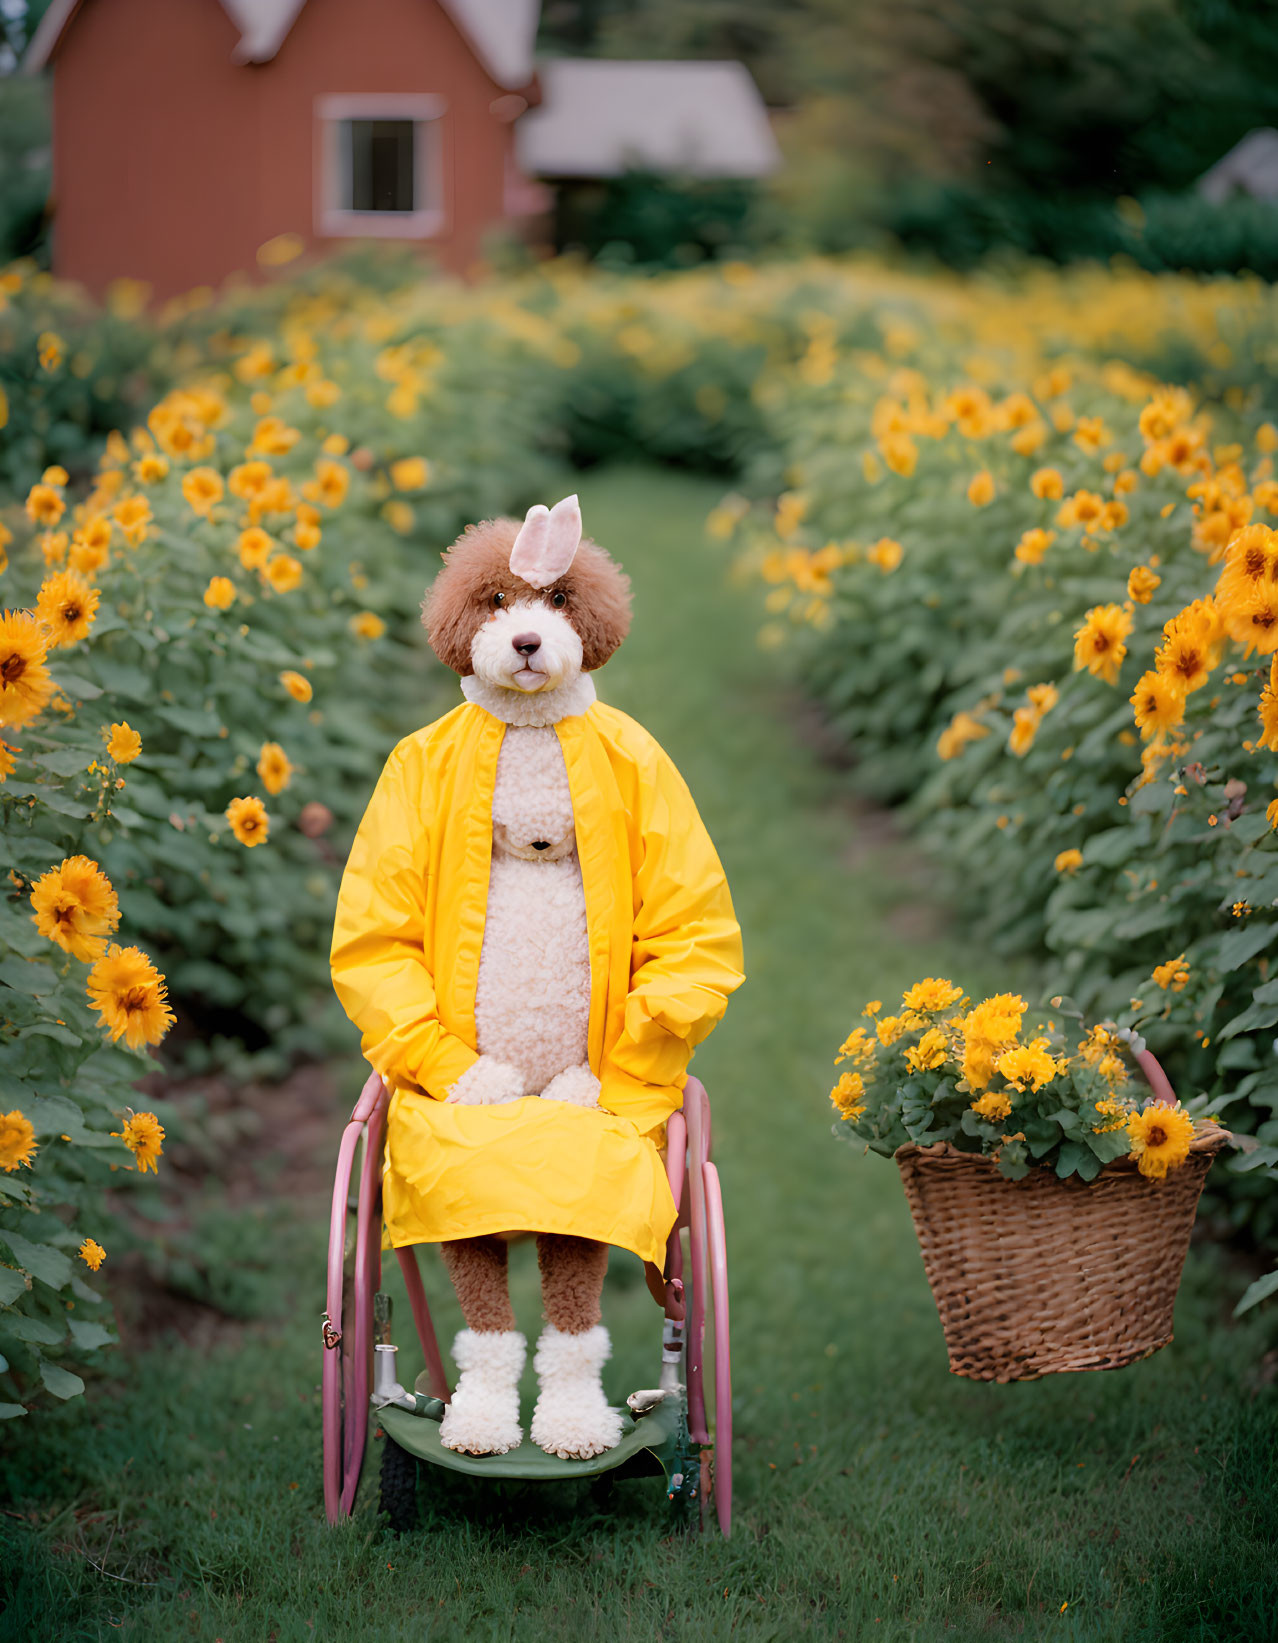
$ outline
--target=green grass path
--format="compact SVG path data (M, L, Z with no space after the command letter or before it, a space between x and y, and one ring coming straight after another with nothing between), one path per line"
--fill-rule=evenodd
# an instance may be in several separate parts
M24 1569L0 1637L186 1639L286 1643L314 1639L800 1639L1266 1639L1274 1636L1274 1397L1255 1389L1259 1331L1226 1327L1236 1285L1214 1257L1194 1256L1171 1349L1130 1370L998 1389L952 1378L894 1166L834 1141L827 1102L833 1049L867 996L890 997L922 974L949 974L973 987L1023 980L966 948L959 931L927 937L929 892L900 846L858 840L854 816L801 734L775 664L754 647L755 596L733 587L699 527L718 487L686 476L614 469L580 480L586 526L626 564L636 587L634 635L600 678L601 695L645 722L681 766L724 858L745 933L748 981L695 1065L711 1092L727 1209L737 1385L737 1528L731 1543L673 1536L659 1485L627 1484L605 1513L571 1489L508 1497L443 1490L420 1535L396 1541L379 1527L370 1506L376 1445L355 1523L332 1533L321 1522L317 1382L323 1232L307 1228L287 1273L283 1320L214 1353L154 1352L81 1407L37 1416L22 1437L18 1479L38 1527L0 1519ZM617 1257L609 1280L616 1394L655 1378L660 1322L630 1257ZM538 1320L530 1251L518 1250L517 1299L530 1333ZM104 1579L69 1542L90 1550L99 1564L150 1586ZM457 1322L431 1259L446 1339Z

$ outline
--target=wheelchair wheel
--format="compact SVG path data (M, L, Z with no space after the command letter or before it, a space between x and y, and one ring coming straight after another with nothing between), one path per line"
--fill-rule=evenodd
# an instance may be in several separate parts
M711 1127L708 1099L700 1082L690 1077L683 1098L687 1122L688 1152L684 1202L688 1213L689 1255L685 1275L692 1289L687 1341L688 1416L690 1441L699 1448L700 1485L698 1490L702 1527L708 1526L712 1510L724 1537L730 1537L732 1498L732 1408L730 1334L726 1242L722 1198L717 1168L710 1160ZM707 1359L712 1364L713 1424L707 1406ZM712 1350L707 1352L706 1321L712 1324Z
M368 1422L372 1340L372 1297L380 1278L380 1164L388 1096L375 1074L367 1082L346 1127L340 1147L331 1208L322 1379L325 1505L329 1523L336 1523L351 1514L363 1464ZM358 1175L353 1258L350 1244L351 1184L360 1138L365 1144Z
M418 1493L418 1459L400 1447L390 1436L385 1436L380 1472L379 1502L381 1511L387 1516L391 1530L398 1534L410 1532L417 1528L419 1520Z

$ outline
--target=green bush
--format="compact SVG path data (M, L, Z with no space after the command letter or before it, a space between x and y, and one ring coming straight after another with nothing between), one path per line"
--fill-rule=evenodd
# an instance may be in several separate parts
M103 1326L70 1315L92 1292L69 1255L88 1235L117 1250L128 1237L106 1202L133 1087L169 1026L168 986L187 1065L206 1065L219 1040L260 1048L259 1069L320 1048L329 932L344 849L390 746L453 700L452 683L421 640L416 610L439 551L467 519L529 501L547 482L539 423L546 363L502 331L477 340L472 326L439 313L388 320L370 296L362 308L303 293L267 337L237 331L208 339L220 376L167 394L129 441L112 435L91 492L76 503L58 467L31 488L5 583L2 822L9 877L0 934L0 1059L7 1116L0 1119L0 1243L0 1341L11 1416L43 1386L59 1397L82 1391L81 1378L62 1366L109 1339ZM125 1051L107 1041L85 990L95 975L146 1004ZM92 899L110 902L74 953L32 924L32 899L56 893L71 917L90 919Z
M853 752L861 785L907 807L932 851L950 866L975 939L1049 959L1050 990L1069 994L1088 1014L1121 1020L1135 998L1153 1015L1143 1029L1183 1096L1225 1102L1227 1122L1255 1142L1228 1166L1236 1178L1220 1213L1266 1243L1278 1235L1278 1204L1258 1183L1278 1162L1278 1083L1270 1044L1278 1017L1267 969L1278 896L1277 757L1263 742L1256 708L1269 674L1211 618L1199 648L1217 658L1184 700L1184 722L1150 730L1143 757L1129 697L1146 671L1172 667L1165 625L1213 590L1212 564L1235 529L1274 501L1269 425L1252 445L1260 413L1207 412L1125 367L1039 367L983 355L983 382L964 381L931 338L908 359L867 379L837 372L817 388L793 372L773 414L795 488L744 518L736 506L714 524L741 533L746 562L769 586L767 643L798 634L800 672ZM1170 991L1150 979L1163 965L1183 956L1188 974ZM1091 658L1088 634L1098 633L1105 652Z

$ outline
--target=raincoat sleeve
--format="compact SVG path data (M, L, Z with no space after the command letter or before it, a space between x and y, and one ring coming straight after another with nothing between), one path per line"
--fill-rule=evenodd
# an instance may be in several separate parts
M345 1011L361 1031L362 1052L376 1071L398 1089L415 1089L440 1100L477 1058L475 1050L441 1024L435 988L425 951L426 877L429 854L429 788L421 749L404 742L386 763L352 846L340 888L331 952L332 982Z
M646 1131L659 1127L679 1105L691 1053L723 1016L729 995L744 981L741 936L722 866L686 785L668 756L653 743L651 762L646 761L638 787L641 863L636 877L630 987L626 999L623 1030L607 1055L601 1074L601 1105Z

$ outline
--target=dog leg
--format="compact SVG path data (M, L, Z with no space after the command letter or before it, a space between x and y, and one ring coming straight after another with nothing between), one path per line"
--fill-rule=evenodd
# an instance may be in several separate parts
M598 1108L600 1088L600 1082L587 1063L568 1068L556 1075L541 1093L541 1099L555 1100L588 1108Z
M467 1326L456 1336L452 1356L461 1374L441 1424L440 1441L448 1448L474 1455L501 1454L519 1446L523 1435L519 1422L519 1382L526 1356L526 1341L516 1327L507 1289L507 1244L494 1236L442 1243L441 1256L455 1288Z
M621 1412L609 1407L601 1382L601 1370L611 1351L608 1333L600 1322L600 1302L609 1246L580 1238L544 1234L538 1236L538 1255L547 1325L538 1341L534 1362L539 1378L539 1394L531 1426L532 1440L549 1453L565 1458L590 1458L616 1446L622 1434Z

